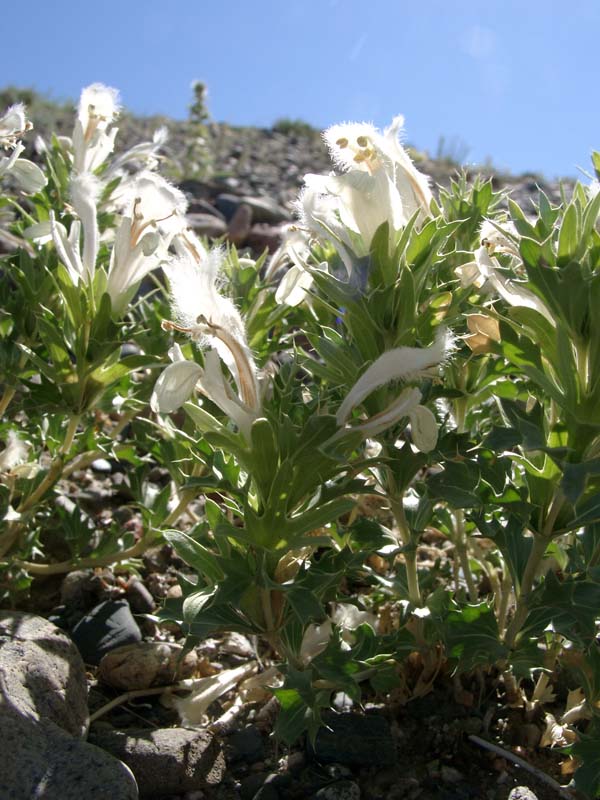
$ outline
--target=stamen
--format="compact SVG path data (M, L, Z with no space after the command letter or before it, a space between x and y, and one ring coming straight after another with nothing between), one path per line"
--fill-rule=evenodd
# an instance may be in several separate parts
M343 137L336 141L336 145L342 149L348 147L349 142L347 138Z
M180 325L170 320L161 320L161 326L162 330L167 331L176 331L188 334L193 334L195 330Z
M362 148L366 148L368 145L369 141L367 137L363 135L364 136L361 136L357 137L357 144Z

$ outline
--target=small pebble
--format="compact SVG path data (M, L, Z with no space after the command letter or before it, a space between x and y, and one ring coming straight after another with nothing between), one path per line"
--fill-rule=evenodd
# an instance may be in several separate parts
M508 797L508 800L538 800L537 796L532 790L527 787L523 786L519 786L512 789Z
M153 596L143 583L140 580L132 579L127 586L127 599L131 608L132 612L137 614L150 613L154 610L155 604Z
M110 474L112 471L112 466L108 459L100 458L95 460L91 463L91 467L93 471L98 473L105 474Z

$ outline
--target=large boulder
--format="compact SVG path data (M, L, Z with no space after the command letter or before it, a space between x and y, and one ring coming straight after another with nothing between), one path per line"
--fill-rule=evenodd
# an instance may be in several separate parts
M35 615L9 611L0 611L0 740L3 744L3 763L0 772L0 797L12 800L73 800L84 797L111 800L136 800L138 793L136 782L129 768L109 754L85 741L88 725L87 688L84 664L76 647L65 633L48 621Z

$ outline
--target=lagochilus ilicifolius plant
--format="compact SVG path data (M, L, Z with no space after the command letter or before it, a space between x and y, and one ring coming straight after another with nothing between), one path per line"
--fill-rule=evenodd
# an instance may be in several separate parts
M329 175L308 175L279 251L256 261L223 245L209 248L187 228L185 197L157 173L165 132L116 156L118 93L97 83L81 94L72 136L37 144L42 166L21 158L29 126L23 106L13 106L0 119L3 233L14 249L2 256L0 463L2 594L16 596L36 576L131 560L164 539L189 567L180 574L182 598L167 601L161 617L180 622L191 644L217 630L256 635L262 655L274 665L262 678L280 702L276 734L290 744L305 732L314 737L337 692L351 703L389 695L404 703L431 690L437 675L452 673L457 700L489 680L498 701L520 709L524 720L543 719L542 746L560 746L584 761L575 783L590 796L600 795L598 609L600 605L600 331L595 312L600 300L599 184L576 185L569 200L555 206L541 191L536 208L524 210L479 178L469 187L463 175L435 193L400 142L401 116L382 133L367 123L336 125L324 133L334 167ZM69 484L101 455L122 465L143 524L137 539L115 524L103 530L69 498ZM231 674L197 697L179 701L187 723L198 722L210 701L233 685ZM153 465L167 470L170 481L157 495L147 491L146 475Z

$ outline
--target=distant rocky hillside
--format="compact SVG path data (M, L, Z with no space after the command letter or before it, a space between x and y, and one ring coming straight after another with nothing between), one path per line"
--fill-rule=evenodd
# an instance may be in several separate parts
M158 127L165 126L169 132L163 172L184 189L190 201L190 222L199 233L214 237L226 234L236 244L260 250L266 246L272 251L279 239L280 225L293 219L292 206L306 172L325 172L332 168L319 132L300 122L282 121L270 129L231 126L225 123L178 121L164 117L138 117L124 112L119 123L118 148L122 149L150 137ZM0 92L0 109L19 99L27 103L36 133L47 139L51 131L70 135L73 122L73 105L53 102L29 90L8 89ZM468 167L467 174L473 178L478 172L492 177L495 188L506 188L525 211L530 211L540 187L555 203L561 200L560 185L533 174L515 176L485 168ZM436 160L413 150L419 168L431 177L434 185L446 185L461 166L448 160ZM572 182L567 180L564 187L569 194Z

